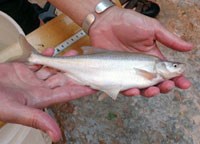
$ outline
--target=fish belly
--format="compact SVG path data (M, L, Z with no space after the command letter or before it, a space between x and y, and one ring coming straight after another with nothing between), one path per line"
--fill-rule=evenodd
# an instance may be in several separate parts
M114 89L118 89L119 91L126 90L130 88L143 88L151 86L163 80L159 77L155 77L157 78L150 80L142 76L137 74L133 69L123 70L115 70L117 69L111 70L97 70L85 69L81 71L79 70L73 70L73 72L67 73L68 76L75 80L79 83L83 85L86 85L98 90Z

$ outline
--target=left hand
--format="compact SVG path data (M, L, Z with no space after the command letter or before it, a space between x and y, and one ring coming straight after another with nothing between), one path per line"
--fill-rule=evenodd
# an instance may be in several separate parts
M182 40L168 31L156 20L143 15L136 12L132 10L123 9L116 7L111 7L103 13L99 15L96 19L95 23L91 26L89 34L93 46L98 48L102 48L110 50L126 51L133 52L140 52L157 56L164 60L164 57L157 45L156 41L160 42L166 46L175 50L185 52L183 51L188 51L192 49L192 45ZM176 86L182 89L186 89L190 87L191 83L187 79L181 76L171 80L165 81L157 86L153 86L143 90L140 90L136 88L131 89L123 93L128 96L140 95L139 94L147 97L151 97L160 93L166 93L170 91L175 86Z
M66 102L72 100L95 93L95 91L87 87L78 85L69 80L64 74L56 72L56 74L51 70L47 68L43 68L34 72L29 69L27 65L20 63L15 62L13 63L8 63L0 64L0 120L5 122L16 123L25 125L40 129L44 131L49 134L53 141L57 141L61 138L61 133L58 126L54 120L46 113L41 110L42 109L49 106L53 104Z

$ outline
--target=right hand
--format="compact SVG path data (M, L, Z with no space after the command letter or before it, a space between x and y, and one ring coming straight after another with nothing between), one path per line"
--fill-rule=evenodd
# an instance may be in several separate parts
M156 20L143 15L131 10L124 9L116 7L111 7L103 13L97 16L96 20L90 29L89 34L92 44L92 46L109 50L123 51L134 52L140 52L157 56L161 58L161 59L165 59L163 55L157 45L157 41L161 43L168 47L181 52L189 51L193 48L192 44L186 42L182 40L178 37L171 33L167 30ZM136 88L131 89L123 93L128 96L132 96L140 94L147 97L151 97L160 93L167 93L175 86L182 89L186 89L190 87L191 83L185 78L183 76L170 80L165 81L157 86L150 87L144 90L140 90Z

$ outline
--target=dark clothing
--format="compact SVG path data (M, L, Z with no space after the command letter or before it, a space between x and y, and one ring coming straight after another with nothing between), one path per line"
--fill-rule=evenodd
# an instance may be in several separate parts
M38 17L38 13L36 13L35 9L34 9L32 4L27 1L29 0L0 0L0 10L4 12L13 18L20 26L23 30L25 34L27 34L31 32L40 26L40 21Z
M1 4L7 1L8 0L0 0L0 4Z
M0 0L0 4L1 4L7 1L8 0Z

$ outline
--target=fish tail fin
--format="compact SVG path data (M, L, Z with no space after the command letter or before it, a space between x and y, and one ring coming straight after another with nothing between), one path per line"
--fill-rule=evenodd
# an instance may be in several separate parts
M18 61L28 61L28 59L31 55L32 53L39 54L33 46L29 43L25 37L26 36L24 36L20 34L19 38L18 42L19 40L19 44L22 50L22 54L20 58L19 57Z
M18 38L18 42L15 43L11 45L6 48L0 50L0 63L9 62L18 61L23 62L27 62L29 57L33 54L31 53L38 53L28 42L25 37L24 37L21 33Z

